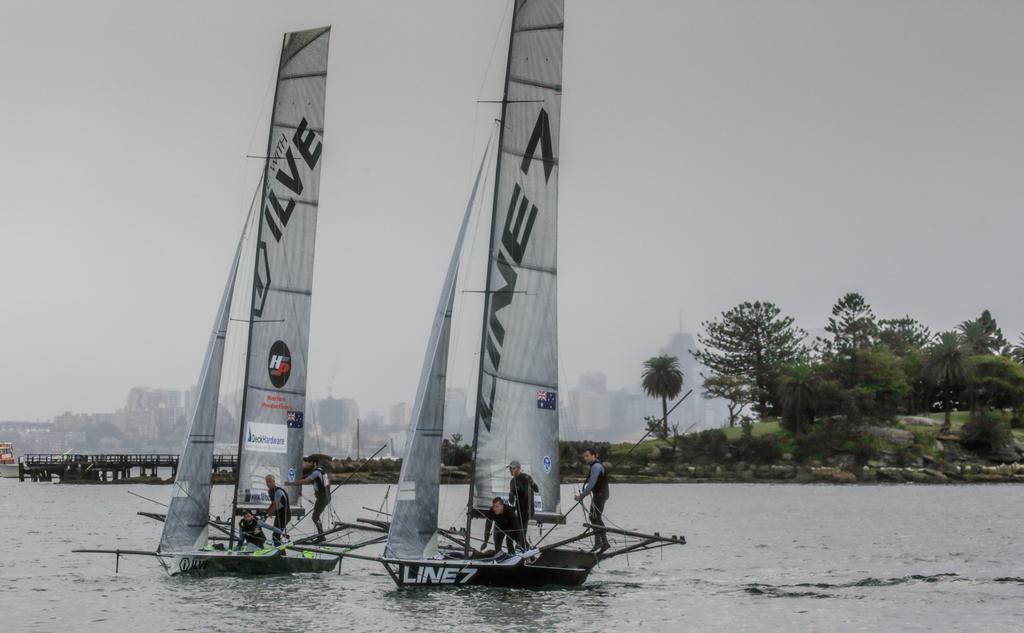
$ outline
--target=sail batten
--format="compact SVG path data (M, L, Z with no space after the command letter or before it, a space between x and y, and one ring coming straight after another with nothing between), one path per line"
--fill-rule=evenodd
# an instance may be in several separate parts
M557 321L557 218L564 0L516 0L513 12L502 111L502 129L496 173L482 339L474 437L474 465L470 503L474 508L486 508L493 497L508 495L508 463L517 460L540 487L536 511L548 514L560 511Z
M270 127L254 266L249 338L239 444L239 475L235 498L236 508L265 508L270 502L264 477L272 474L279 484L301 473L307 376L308 340L320 175L324 151L323 133L330 27L286 34L282 47ZM294 511L299 510L299 490L293 487L287 490Z

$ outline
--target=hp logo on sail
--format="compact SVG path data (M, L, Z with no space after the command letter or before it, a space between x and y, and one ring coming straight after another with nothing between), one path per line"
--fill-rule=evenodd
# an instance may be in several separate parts
M287 345L283 341L279 340L271 346L268 362L269 379L275 387L280 388L286 384L289 378L291 370L290 355L290 351Z

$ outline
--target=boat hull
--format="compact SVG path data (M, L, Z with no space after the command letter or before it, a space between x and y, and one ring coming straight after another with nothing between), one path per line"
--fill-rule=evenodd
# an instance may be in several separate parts
M12 464L0 464L0 478L19 478L19 465L16 463Z
M585 582L591 570L598 563L598 557L591 553L574 550L545 550L533 558L515 557L503 560L481 559L429 559L418 560L396 559L380 559L399 588L414 586L435 588L468 585L525 588L551 586L580 586Z
M202 551L178 553L163 556L162 561L171 575L184 575L201 577L227 575L278 575L298 573L318 573L332 571L339 563L340 557L323 553L310 554L287 550L273 555L258 555L246 552Z

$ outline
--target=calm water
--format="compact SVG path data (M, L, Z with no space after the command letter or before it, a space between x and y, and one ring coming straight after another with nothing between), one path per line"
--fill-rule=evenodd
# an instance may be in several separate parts
M895 486L859 487L772 485L613 485L608 514L619 526L686 534L689 545L605 562L579 589L518 591L471 587L449 590L396 589L384 571L374 563L346 559L341 573L260 579L193 579L168 577L152 559L122 559L120 574L114 575L112 556L70 555L72 547L155 548L161 525L134 515L138 510L160 511L160 507L129 495L128 490L166 502L169 486L64 486L0 480L0 528L5 540L0 559L0 610L6 630L53 631L61 629L119 631L316 631L445 630L466 631L681 631L1024 631L1024 487L1008 485L960 487ZM360 506L379 506L387 486L344 487L335 495L334 506L345 520L368 515ZM452 523L465 499L466 487L450 486L442 489L443 515ZM217 507L225 507L230 488L221 486L214 492ZM575 513L569 521L578 525L583 518Z

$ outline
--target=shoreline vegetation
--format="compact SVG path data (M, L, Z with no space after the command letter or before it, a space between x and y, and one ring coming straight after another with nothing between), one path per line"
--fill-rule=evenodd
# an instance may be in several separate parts
M943 413L922 416L901 416L891 423L864 424L837 444L835 438L819 437L801 447L776 419L739 427L707 430L678 436L674 447L671 440L651 439L638 444L565 441L561 443L561 474L564 484L582 484L586 470L578 456L585 446L595 446L603 458L614 484L699 483L947 484L1024 482L1024 429L1013 429L1010 440L995 449L973 443L964 428L970 421L969 412L953 412L950 432L943 432ZM386 458L373 460L337 459L326 463L333 484L397 484L402 460ZM441 473L441 484L465 484L469 482L468 447L450 443ZM67 483L170 484L172 479L149 476L124 479L117 482L71 481ZM234 484L233 472L216 473L214 484ZM800 452L815 451L800 458Z
M812 340L778 306L766 301L744 302L704 323L691 356L704 368L698 376L684 376L677 357L662 355L643 361L640 379L646 395L661 401L662 416L645 418L648 439L635 445L562 441L560 448L560 472L563 483L580 483L585 475L579 456L584 447L595 446L614 483L704 482L881 483L959 483L1024 482L1024 333L1015 345L1009 342L988 310L948 331L935 333L913 317L877 318L863 296L851 291L837 300L823 329L825 335ZM696 385L685 396L722 398L728 403L727 427L691 433L669 417L684 386ZM396 483L401 466L401 459L325 461L333 483ZM442 483L468 483L472 449L458 433L443 441ZM154 477L126 479L124 483L165 483ZM214 483L231 483L232 473L218 473Z

